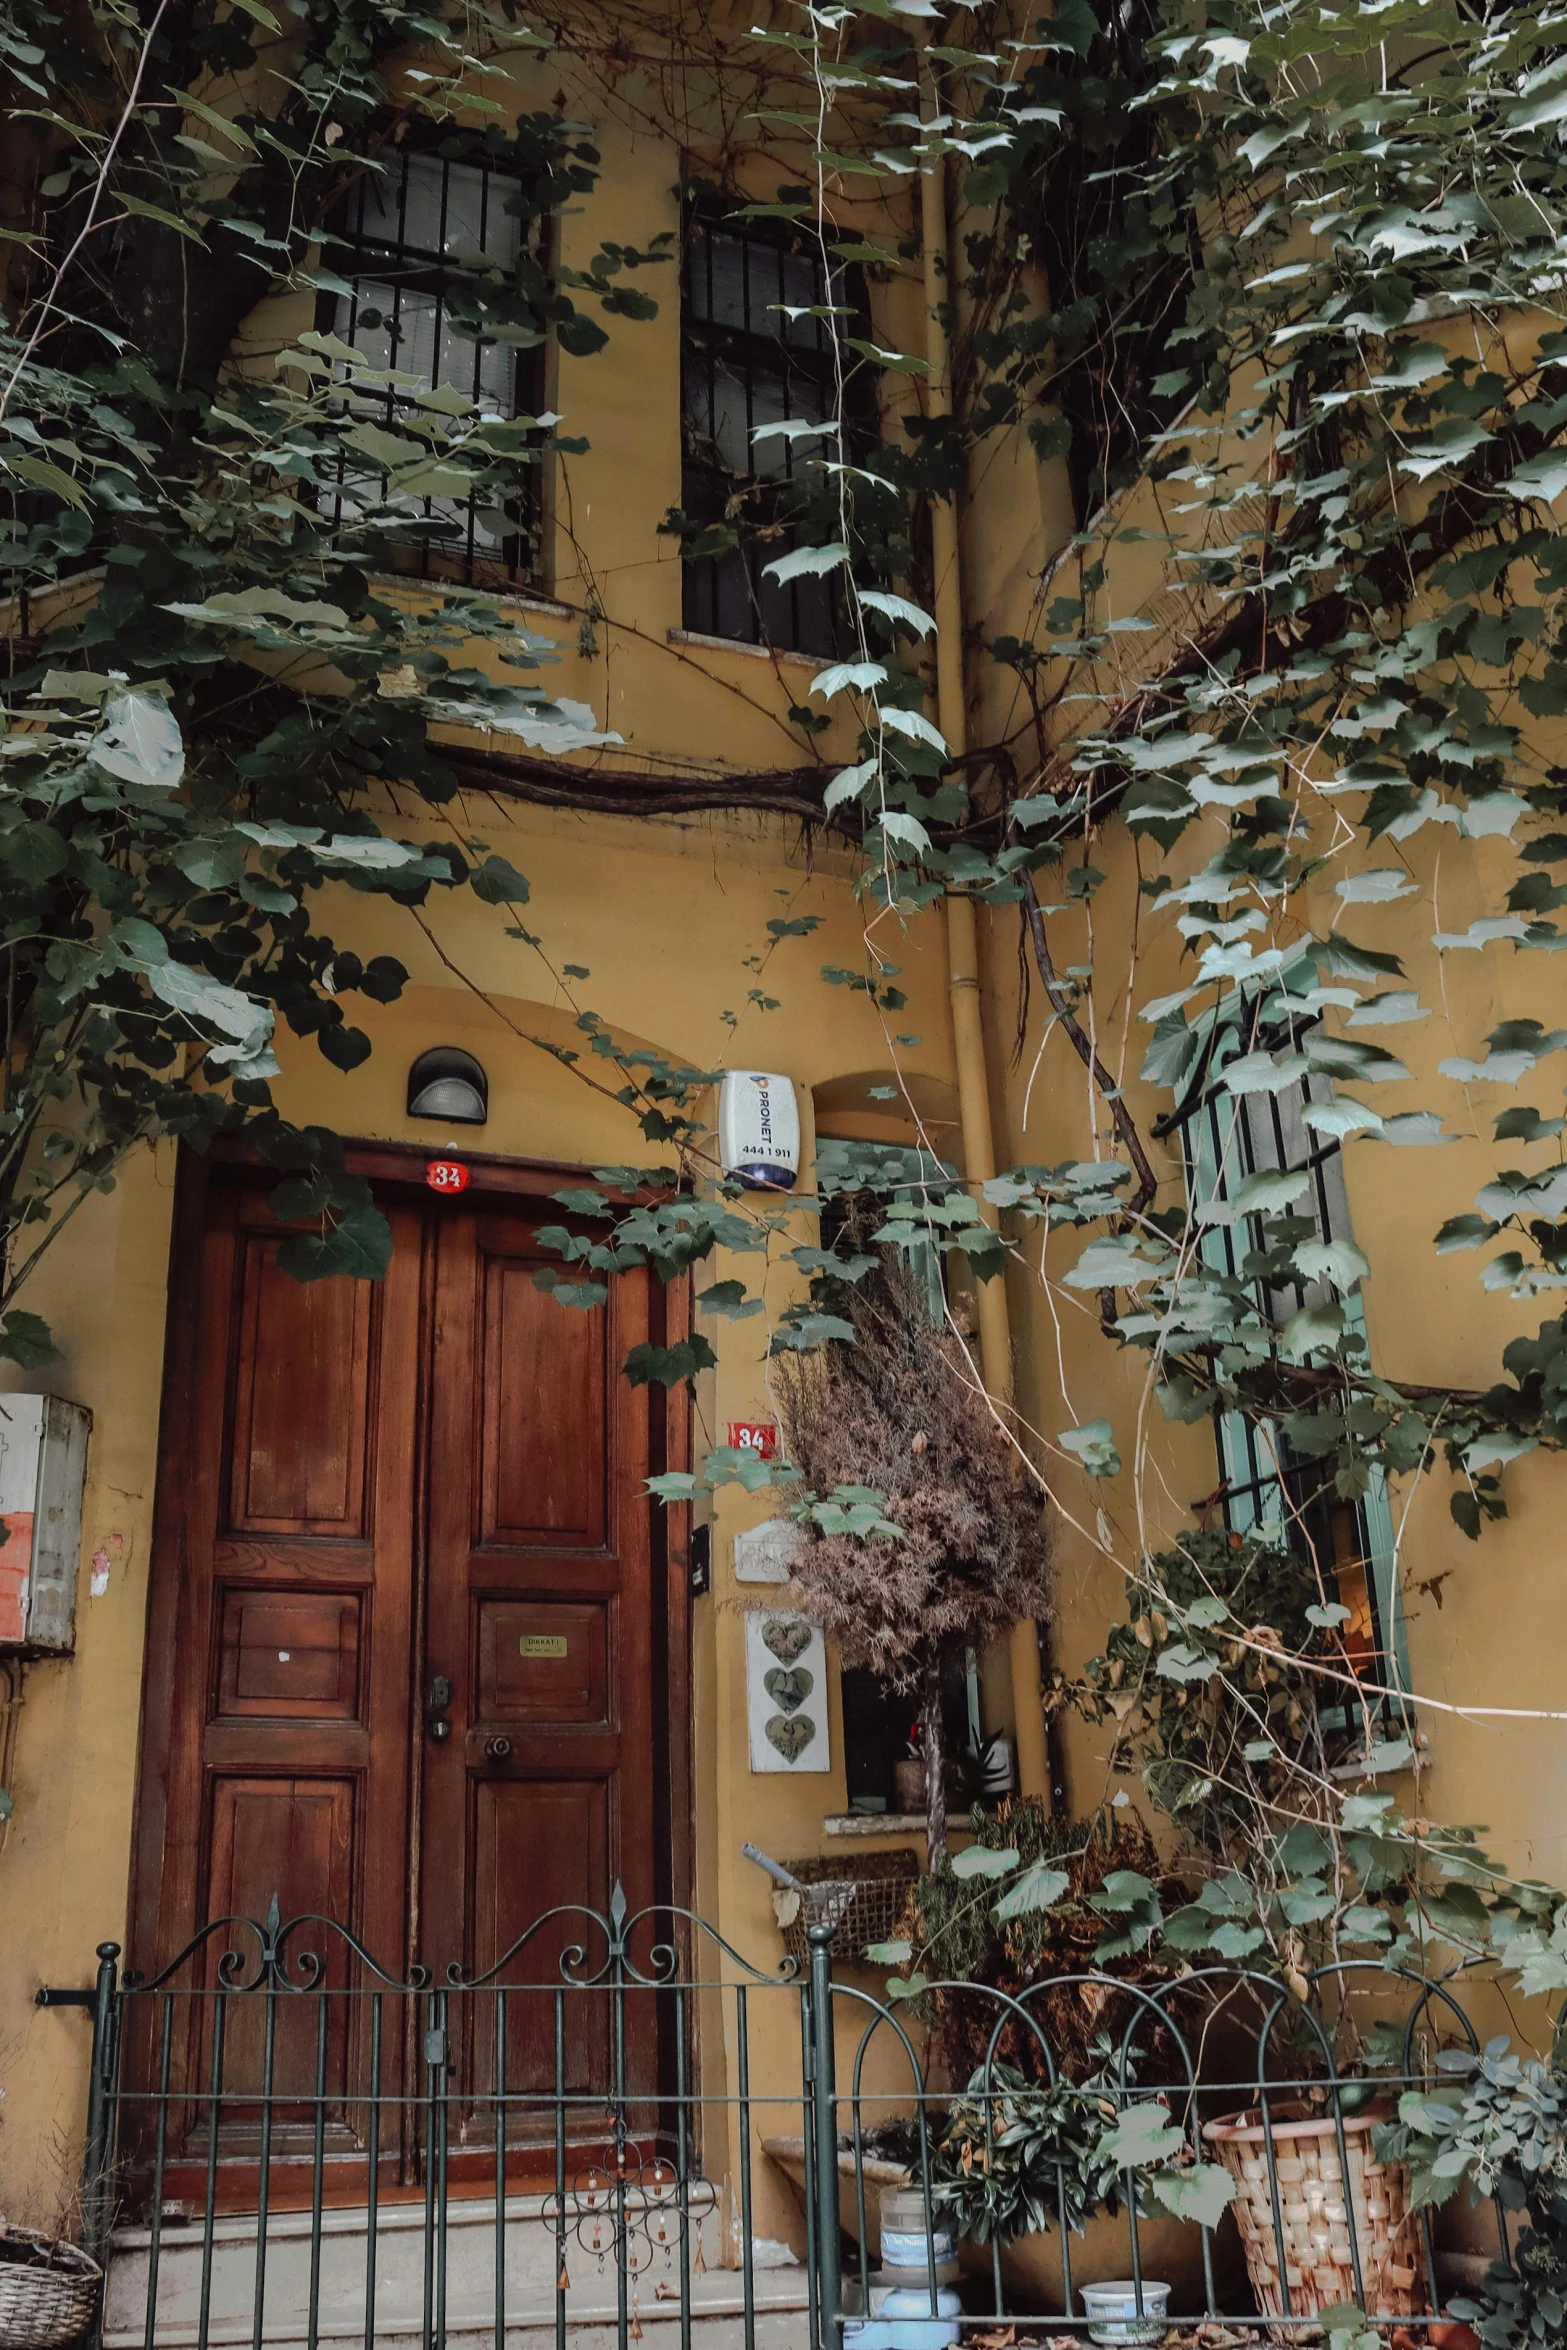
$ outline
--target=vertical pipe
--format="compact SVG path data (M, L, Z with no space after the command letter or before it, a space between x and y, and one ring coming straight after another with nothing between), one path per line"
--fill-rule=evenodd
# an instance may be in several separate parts
M820 2350L836 2350L841 2338L842 2312L841 2239L838 2200L835 2057L832 2008L831 1945L835 1927L825 1920L808 1926L813 2065L813 2108L817 2210L816 2247L819 2274Z
M981 1188L997 1172L982 1019L982 993L974 903L965 892L949 890L945 898L950 1000L965 1176L983 1221L994 1228L1000 1219ZM929 503L936 640L937 721L954 762L968 750L964 671L964 618L959 527L959 490L948 499L932 495ZM919 175L924 272L927 412L932 422L952 415L948 306L950 298L945 157L933 156ZM1040 1686L1039 1635L1033 1622L1015 1625L1008 1646L1020 1790L1050 1799L1053 1789ZM990 1397L1005 1414L1014 1391L1012 1336L1004 1273L975 1283L983 1374ZM940 115L939 94L920 30L921 114L927 122Z

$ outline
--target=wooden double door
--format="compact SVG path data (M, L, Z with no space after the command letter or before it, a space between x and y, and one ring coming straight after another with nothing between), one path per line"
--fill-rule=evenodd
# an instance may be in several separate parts
M266 1184L242 1167L190 1170L178 1223L146 1685L131 1963L149 1975L214 1918L335 1920L395 1980L416 1964L483 1975L544 1912L565 1904L605 1912L617 1882L634 1910L672 1893L670 1811L682 1798L684 1578L671 1573L661 1517L644 1484L668 1451L662 1406L620 1372L628 1347L659 1334L664 1299L640 1272L616 1280L607 1303L581 1312L540 1291L538 1225L563 1220L546 1191L563 1177L504 1170L455 1199L423 1191L416 1168L385 1160L376 1186L395 1244L386 1280L297 1283L282 1268ZM521 1972L546 1980L577 1933L560 1928L529 1949ZM359 2063L335 2020L330 2070L346 2092ZM305 1934L294 1947L327 1949L334 1982L349 1980L330 1935ZM516 2016L518 2062L549 2019ZM197 1970L213 1983L221 1934ZM187 2082L206 2058L192 2044Z

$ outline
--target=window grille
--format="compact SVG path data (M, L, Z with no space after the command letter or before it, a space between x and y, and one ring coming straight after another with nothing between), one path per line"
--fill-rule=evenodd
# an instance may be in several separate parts
M1392 1514L1384 1477L1373 1467L1367 1494L1350 1500L1336 1494L1331 1468L1296 1453L1277 1423L1261 1423L1238 1411L1224 1411L1215 1420L1222 1510L1229 1530L1286 1544L1313 1561L1350 1615L1340 1629L1351 1668L1385 1688L1409 1686ZM1233 1095L1215 1081L1180 1123L1189 1202L1194 1210L1224 1205L1254 1173L1303 1172L1309 1179L1304 1195L1290 1203L1289 1213L1314 1224L1320 1240L1353 1240L1340 1141L1313 1131L1303 1116L1308 1103L1332 1100L1334 1082L1322 1072L1312 1071L1278 1093ZM1204 1264L1223 1277L1245 1281L1244 1260L1264 1242L1259 1218L1207 1223L1199 1247ZM1260 1311L1279 1324L1300 1308L1339 1296L1326 1280L1271 1282L1251 1282ZM1212 1064L1215 1077L1225 1060L1259 1046L1299 1045L1321 1023L1305 1019L1234 1039ZM1358 1292L1339 1297L1347 1327L1365 1335L1364 1312ZM1385 1715L1391 1701L1374 1699L1366 1711Z
M328 253L351 291L323 297L321 325L353 345L375 368L396 368L419 378L419 388L452 387L503 418L537 413L542 403L542 337L528 348L484 330L485 295L513 284L536 231L523 217L520 180L497 166L416 151L400 151L357 182L333 226ZM536 473L525 492L495 507L475 493L465 498L427 498L406 553L408 569L473 579L530 579L537 575L541 506ZM381 393L388 422L414 407L416 389L404 386ZM356 399L375 398L372 388L360 386Z
M764 566L796 542L792 524L815 477L807 470L821 443L800 445L781 435L752 440L757 426L789 419L820 423L837 415L836 340L847 320L787 314L846 300L844 287L852 272L839 272L835 292L814 242L766 223L730 222L693 210L688 214L683 279L682 372L683 424L682 508L692 522L710 530L737 515L747 535L740 546L686 560L682 617L687 630L724 639L831 656L847 644L845 600L836 574L779 583L762 577Z

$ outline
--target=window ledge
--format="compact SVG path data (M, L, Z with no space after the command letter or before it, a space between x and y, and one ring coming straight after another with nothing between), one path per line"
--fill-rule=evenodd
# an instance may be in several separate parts
M564 619L572 618L572 608L565 603L526 591L499 591L497 600L504 606Z
M666 632L669 643L739 655L772 664L778 662L814 670L826 664L828 658L794 650L750 643L672 627Z
M828 1816L823 1821L824 1833L830 1837L859 1840L889 1834L925 1833L927 1825L926 1814L891 1814L848 1813Z

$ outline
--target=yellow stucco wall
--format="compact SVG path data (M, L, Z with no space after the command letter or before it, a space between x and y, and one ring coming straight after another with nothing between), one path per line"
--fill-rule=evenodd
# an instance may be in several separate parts
M374 1043L370 1062L345 1078L308 1046L283 1039L282 1108L359 1138L439 1142L403 1109L407 1065L428 1044L459 1041L480 1055L492 1079L486 1150L583 1166L642 1155L632 1123L529 1039L567 1040L578 1009L591 1006L619 1036L697 1065L767 1065L795 1080L809 1131L812 1096L829 1106L835 1132L855 1128L866 1075L886 1069L889 1043L866 998L820 983L820 966L864 960L847 859L762 818L618 821L551 814L473 794L439 817L411 808L410 830L480 836L531 878L529 918L552 964L588 967L568 996L537 953L505 935L507 915L464 896L432 899L424 927L388 902L344 894L322 917L362 953L396 953L412 975L399 1004L347 1006ZM15 1772L16 1811L0 1860L0 2210L45 2224L68 2216L84 2104L85 2020L31 2007L38 1982L86 1982L96 1942L124 1937L173 1168L163 1151L137 1157L111 1196L92 1200L44 1267L30 1301L55 1324L64 1357L40 1383L94 1410L76 1656L29 1668ZM617 325L609 353L559 364L553 402L591 445L556 480L548 594L516 608L561 654L551 678L623 735L628 763L700 770L797 764L809 746L787 714L815 665L682 642L676 548L656 527L679 493L678 311L671 267L656 322ZM1511 1517L1472 1548L1451 1527L1440 1474L1412 1498L1403 1541L1404 1600L1416 1686L1438 1699L1529 1708L1559 1707L1567 1586L1555 1559L1564 1470L1543 1456L1510 1472ZM827 1775L754 1777L747 1769L742 1631L729 1539L766 1508L728 1489L716 1510L713 1596L697 1603L694 1642L697 1905L738 1948L771 1965L780 1949L764 1880L738 1857L745 1838L785 1858L823 1849L823 1818L845 1803L839 1721ZM1374 1266L1366 1301L1376 1368L1424 1380L1488 1380L1505 1336L1540 1316L1479 1291L1472 1257L1433 1258L1428 1237L1491 1169L1479 1144L1414 1152L1355 1142L1345 1155L1356 1231ZM1057 1455L1059 1656L1069 1669L1098 1647L1121 1590L1095 1538L1100 1510L1123 1548L1171 1531L1217 1478L1209 1430L1165 1427L1154 1414L1141 1494L1129 1475L1100 1488ZM1420 1802L1433 1817L1486 1822L1521 1873L1567 1877L1560 1799L1565 1725L1432 1714ZM1094 1156L1103 1115L1036 989L1021 1054L1015 1056L1016 914L981 914L998 1153L1003 1163ZM1428 897L1382 913L1375 943L1398 948L1436 1017L1391 1039L1422 1079L1443 1053L1470 1050L1503 1012L1567 1021L1562 965L1496 948L1434 968ZM983 636L1024 625L1043 562L1071 528L1063 476L1015 440L976 479L964 536L969 614ZM1092 1309L1010 1275L1022 1412L1044 1436L1102 1414L1128 1430L1142 1389L1142 1357L1106 1346ZM1120 971L1135 924L1146 943L1139 995L1174 961L1173 931L1136 896L1137 852L1113 824L1093 848L1109 880L1095 907L1100 1039L1144 1129L1159 1104L1134 1079L1142 1044ZM606 118L602 191L562 226L565 258L676 226L677 148L632 126ZM953 1087L942 918L925 913L900 941L904 1073L944 1104ZM769 1415L757 1324L720 1330L718 1372L701 1383L699 1444L734 1417ZM1432 834L1411 841L1407 860L1455 930L1483 907L1474 868L1442 879ZM758 2090L794 2088L799 2057L778 1999L752 2050ZM749 967L777 914L820 916L822 928L778 947L765 976L779 1011L748 1010ZM1072 1807L1089 1811L1106 1789L1102 1740L1067 1723ZM758 2166L757 2231L791 2233L792 2209L775 2175ZM90 1599L84 1563L99 1548L111 1557L108 1590ZM288 322L275 312L254 322L253 348L271 348ZM1001 700L974 719L988 735L1018 722ZM733 2081L710 2043L708 2081ZM1453 1088L1452 1123L1475 1122ZM1442 1081L1405 1090L1437 1101Z

